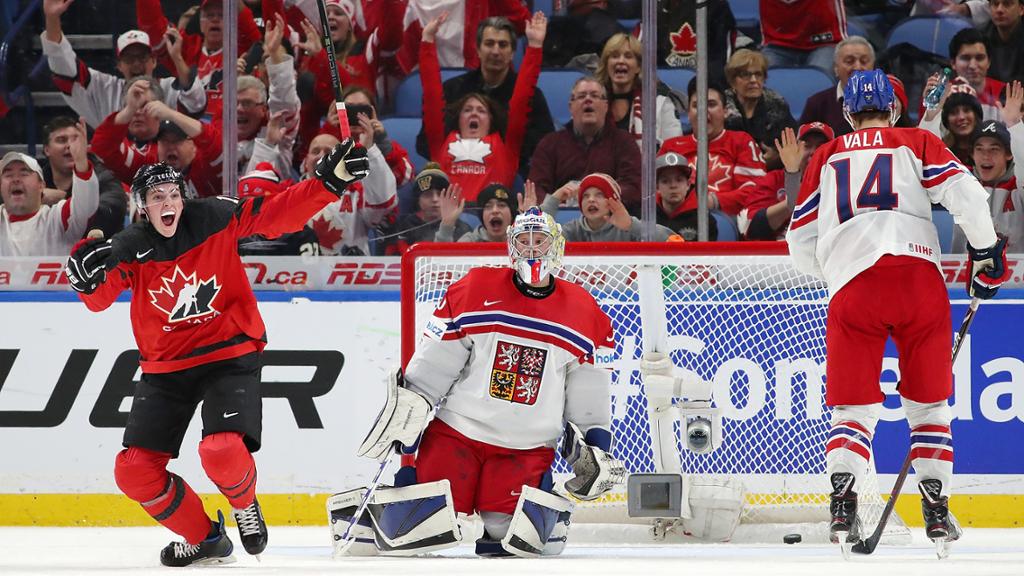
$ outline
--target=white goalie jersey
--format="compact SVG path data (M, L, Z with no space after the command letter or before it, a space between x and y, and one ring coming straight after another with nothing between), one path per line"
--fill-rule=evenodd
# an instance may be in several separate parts
M594 366L595 355L611 354L614 348L611 321L586 290L574 284L557 279L554 292L542 299L525 296L513 284L511 268L476 268L450 287L429 322L405 373L406 387L419 393L435 404L446 393L448 397L436 416L469 438L501 447L523 449L556 445L568 420L585 432L594 426L610 430L610 370Z

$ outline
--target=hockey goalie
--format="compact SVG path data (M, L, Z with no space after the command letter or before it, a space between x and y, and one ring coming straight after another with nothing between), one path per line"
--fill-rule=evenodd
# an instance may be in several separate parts
M517 217L507 236L511 267L479 267L451 285L435 310L404 373L397 371L388 380L388 401L358 453L378 459L389 458L397 443L407 451L418 448L414 466L403 466L395 476L395 487L378 487L347 539L341 538L364 495L364 488L337 494L328 501L337 552L352 555L377 554L412 555L460 544L462 537L455 515L479 514L485 531L476 544L477 555L530 557L560 553L565 544L573 503L553 490L551 467L559 439L565 434L562 453L575 474L563 486L568 493L581 500L593 500L622 482L626 468L611 455L609 369L594 365L594 355L614 351L611 321L585 289L555 277L566 243L554 218L533 207Z

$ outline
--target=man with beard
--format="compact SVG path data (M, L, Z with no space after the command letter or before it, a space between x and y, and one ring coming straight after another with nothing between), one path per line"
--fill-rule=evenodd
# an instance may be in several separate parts
M152 76L156 63L150 44L150 36L139 30L129 30L118 37L116 44L116 67L122 78L88 67L77 55L62 31L61 18L74 0L44 0L43 5L46 27L41 36L42 51L47 57L54 85L60 90L67 104L94 129L110 114L122 108L126 81L138 76ZM202 84L196 81L181 55L180 42L169 44L168 52L169 64L168 69L175 71L176 77L160 78L161 98L171 108L179 108L189 114L199 114L206 106L206 95ZM166 41L181 39L176 30L167 30Z
M506 242L508 229L518 211L517 199L504 185L497 183L489 185L483 189L477 199L476 204L480 210L481 225L475 229L460 236L457 240L461 242ZM456 223L464 209L464 201L453 193L453 186L441 195L441 224L433 239L437 242L453 242Z
M136 173L143 165L163 161L184 174L189 192L198 197L218 196L221 192L222 137L218 127L209 123L204 123L169 108L161 102L153 99L147 100L140 82L130 88L125 109L109 117L97 129L93 138L93 150L114 173L126 184L132 182ZM148 124L156 122L156 145L138 149L128 139L135 122Z
M46 160L42 167L45 184L43 203L51 206L62 200L69 198L73 190L75 158L72 150L78 138L84 137L78 126L76 120L68 116L57 116L43 127L43 150ZM127 207L127 196L116 176L102 164L98 157L90 155L90 160L97 177L100 197L99 206L90 222L89 228L101 229L106 236L110 236L123 228Z

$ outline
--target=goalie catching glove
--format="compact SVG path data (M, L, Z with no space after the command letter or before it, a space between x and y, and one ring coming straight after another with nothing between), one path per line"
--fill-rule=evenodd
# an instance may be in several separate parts
M381 460L388 457L392 448L396 442L409 451L413 451L418 443L421 434L430 418L433 408L429 401L419 394L404 387L404 379L401 369L397 369L389 375L387 382L387 400L373 427L364 440L357 452L359 456L365 456Z
M343 142L338 144L318 161L314 170L315 177L320 180L329 191L340 197L351 184L366 177L369 172L369 164L366 148L356 147L351 139L347 139Z
M562 455L571 467L575 476L565 483L565 490L580 500L593 500L622 483L627 473L623 463L601 448L588 444L580 430L576 425L570 422L567 426L566 435L563 442ZM593 429L587 433L593 444L596 437L603 434L607 439L606 446L610 450L610 434L600 429Z
M102 239L82 239L74 247L65 268L65 272L73 289L84 294L92 294L106 278L107 267L112 251L111 241Z

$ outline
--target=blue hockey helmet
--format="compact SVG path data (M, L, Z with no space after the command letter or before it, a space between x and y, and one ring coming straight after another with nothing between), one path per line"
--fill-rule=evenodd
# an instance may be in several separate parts
M890 112L895 116L895 97L893 88L886 73L878 68L870 71L855 71L851 73L844 89L843 113L852 126L852 115L864 112ZM894 117L890 123L895 124L896 118Z

